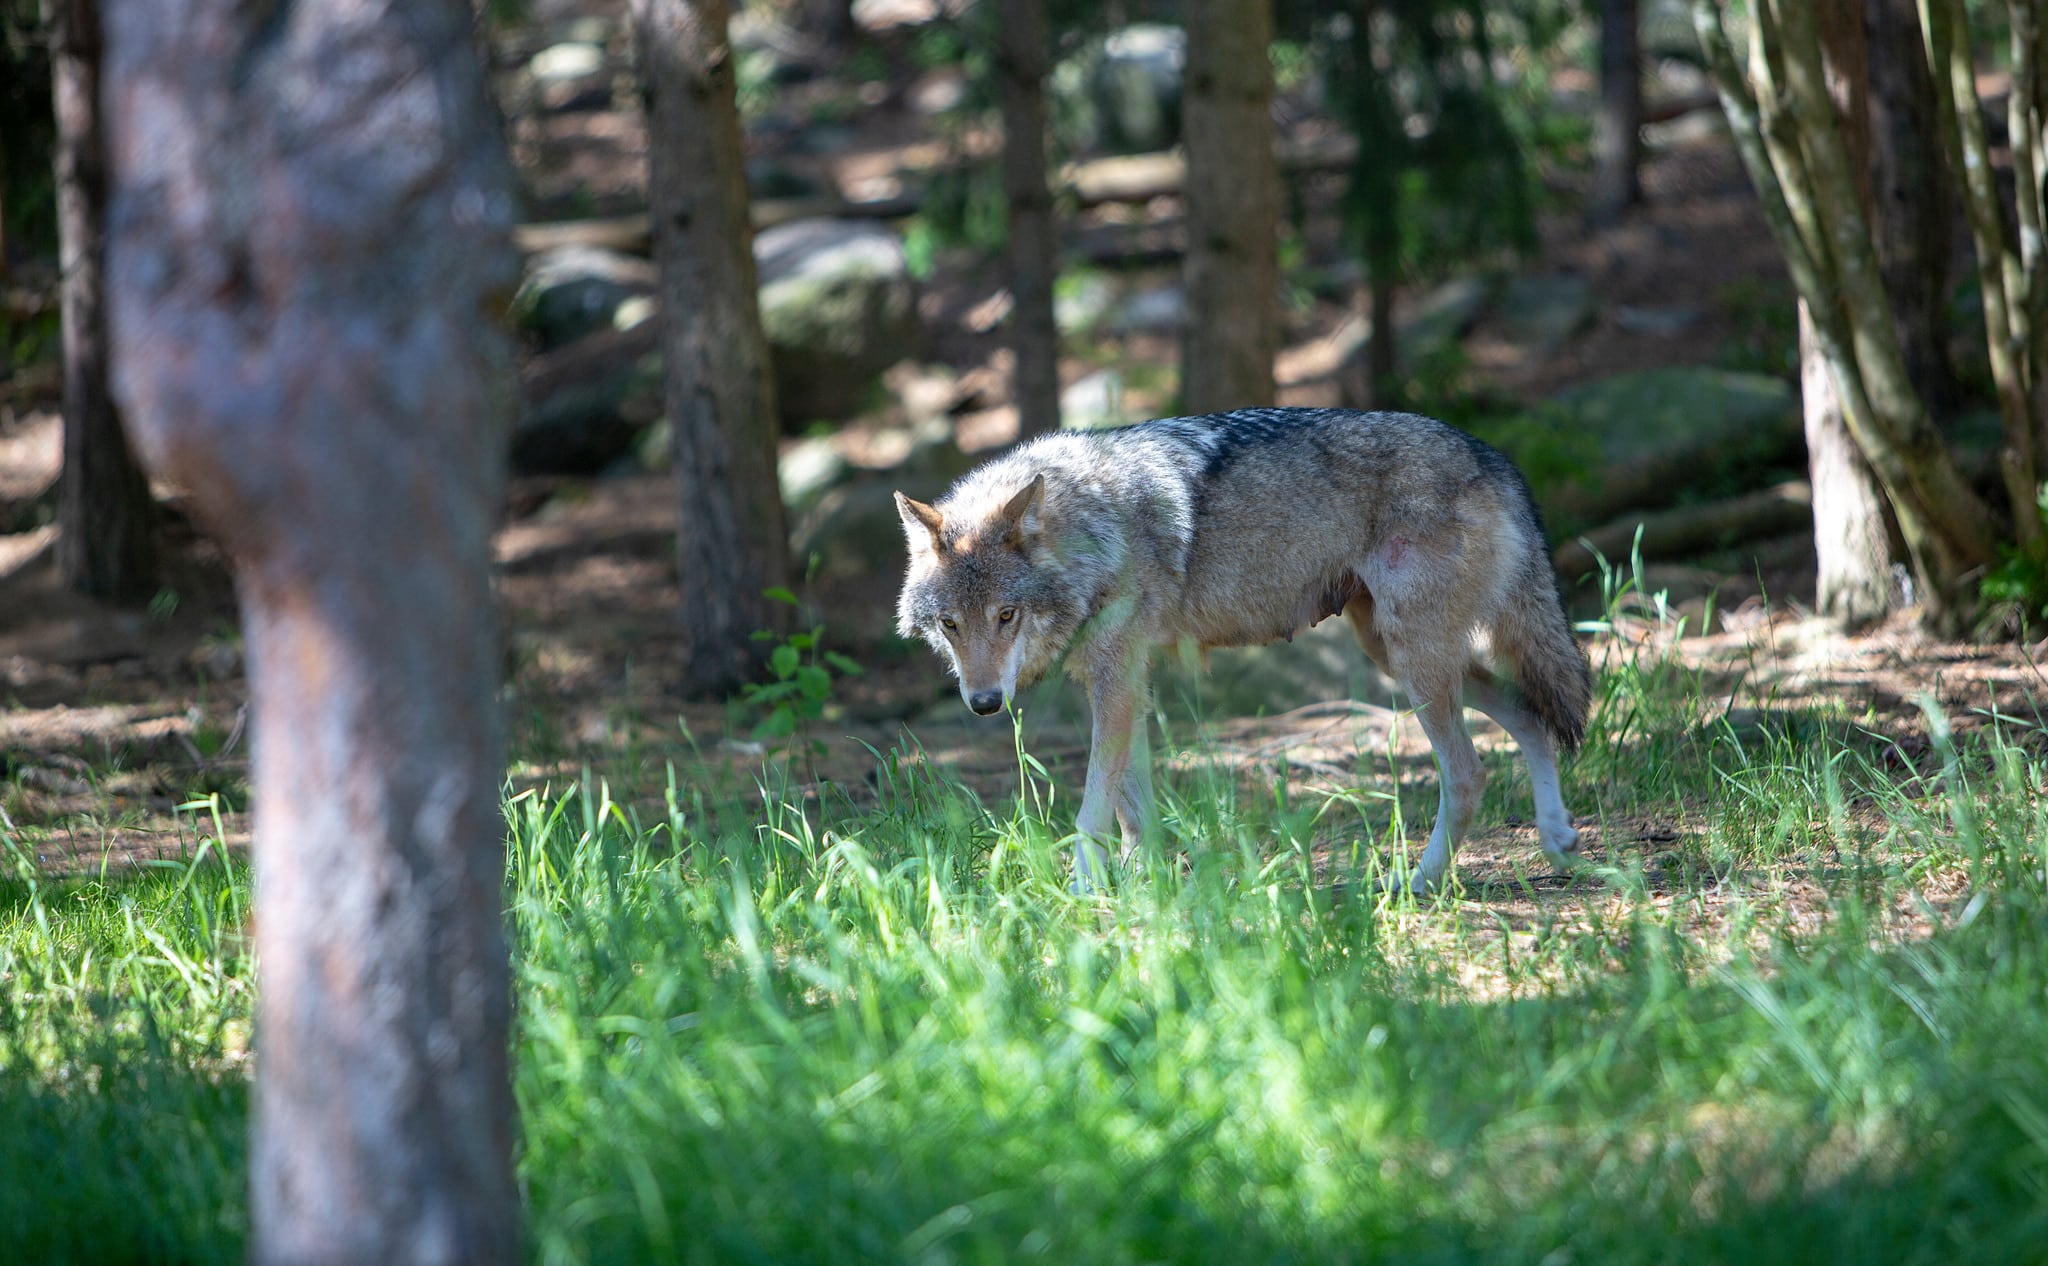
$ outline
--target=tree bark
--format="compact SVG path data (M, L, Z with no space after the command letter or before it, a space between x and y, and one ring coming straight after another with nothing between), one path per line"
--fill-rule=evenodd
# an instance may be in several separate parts
M1614 224L1625 209L1641 202L1640 169L1642 108L1638 0L1600 0L1600 98L1594 121L1595 186L1588 217L1593 226Z
M1814 332L1812 316L1804 300L1798 301L1802 403L1811 488L1814 538L1818 567L1816 610L1854 631L1880 619L1890 611L1898 594L1892 573L1893 561L1883 488L1851 436L1828 361Z
M1884 492L1854 441L1806 300L1799 302L1799 336L1803 417L1808 456L1818 570L1816 608L1854 630L1879 620L1891 609L1896 591ZM1872 131L1869 104L1866 44L1857 0L1817 0L1816 21L1826 62L1828 86L1854 171L1868 181L1871 176ZM1868 182L1857 190L1858 199L1867 210L1873 202Z
M753 632L783 628L785 608L763 594L788 582L788 544L775 462L778 428L766 337L762 330L725 0L632 0L649 131L650 189L665 361L664 408L670 423L681 520L678 555L682 593L681 637L688 656L687 687L699 694L725 693L753 675L760 655Z
M252 703L256 953L261 966L250 1169L254 1263L514 1262L520 1251L508 1058L510 995L503 913L502 741L489 546L502 486L510 342L490 318L515 283L510 175L459 0L385 6L330 0L260 10L234 0L107 0L106 93L110 170L108 273L115 390L148 465L183 488L232 561L242 610Z
M131 451L108 387L108 352L104 294L106 171L99 102L102 41L97 0L47 0L45 10L50 32L57 140L56 161L64 373L64 459L58 499L58 564L65 584L79 594L124 603L148 600L156 586L155 508L147 479Z
M1940 423L1954 417L1960 394L1948 348L1948 318L1955 205L1943 160L1933 82L1927 70L1914 0L1868 0L1863 9L1866 42L1873 232L1886 290L1893 303L1896 327L1908 377L1931 415Z
M1182 404L1191 413L1270 405L1275 401L1274 363L1279 343L1279 283L1276 234L1279 220L1279 188L1270 105L1273 87L1268 50L1272 35L1272 0L1190 0L1183 12L1188 37L1183 118L1187 168L1188 247L1184 270L1188 320L1182 343Z
M1929 0L1924 31L1930 69L1948 103L1940 114L1951 142L1950 157L1958 172L1976 255L1991 372L2003 424L1999 462L2018 537L2024 544L2043 536L2043 523L2034 511L2037 477L2034 435L2022 354L2027 342L2024 282L2017 253L2009 249L1975 79L1975 69L1962 0Z
M1974 568L1990 561L1995 538L1989 511L1960 476L1906 379L1865 220L1856 201L1855 178L1839 133L1832 127L1801 126L1832 115L1812 13L1799 4L1753 7L1753 50L1748 77L1737 68L1714 0L1692 0L1695 25L1740 156L1801 297L1808 301L1814 337L1829 365L1851 434L1884 487L1911 555L1927 620L1942 627L1955 626L1969 606L1964 589Z
M1006 252L1013 305L1009 318L1015 365L1012 394L1019 411L1020 439L1059 429L1058 335L1052 298L1058 263L1053 205L1047 179L1044 83L1051 59L1044 0L1001 0L997 57L1005 141L1003 170L1008 209Z

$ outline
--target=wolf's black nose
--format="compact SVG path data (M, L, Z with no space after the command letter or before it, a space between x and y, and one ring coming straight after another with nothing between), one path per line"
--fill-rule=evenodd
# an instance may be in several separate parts
M1001 711L1003 700L1000 690L974 693L968 700L971 710L978 715L987 716Z

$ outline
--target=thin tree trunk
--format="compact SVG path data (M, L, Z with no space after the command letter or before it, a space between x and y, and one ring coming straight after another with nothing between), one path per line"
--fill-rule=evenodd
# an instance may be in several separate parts
M2007 0L2013 83L2008 99L2008 133L2015 174L2016 204L2024 293L2014 297L2022 305L2026 335L2024 376L2030 385L2033 448L2037 464L2048 460L2048 25L2038 10L2037 0ZM2015 514L2030 516L2030 507L2015 507Z
M1010 288L1014 303L1009 319L1015 363L1012 395L1019 411L1020 438L1059 429L1058 335L1052 296L1058 263L1053 204L1047 181L1044 81L1049 69L1050 47L1044 0L1003 0L999 8L998 62L1005 141L1003 172L1008 207L1007 254Z
M1816 607L1820 614L1836 619L1852 631L1882 618L1893 606L1896 588L1892 575L1893 562L1883 489L1852 438L1826 357L1814 332L1812 318L1804 300L1799 301L1801 388L1818 570Z
M1854 630L1882 618L1891 608L1895 591L1885 497L1878 480L1853 439L1806 301L1801 299L1799 315L1802 403L1811 484L1817 561L1817 610ZM1816 17L1827 65L1828 86L1855 172L1868 180L1872 147L1866 49L1858 0L1819 0ZM1873 200L1868 183L1858 189L1858 199L1867 209Z
M1600 98L1594 121L1595 186L1588 217L1593 226L1613 224L1626 208L1640 203L1642 195L1640 183L1641 65L1637 0L1600 0Z
M1187 199L1188 247L1184 271L1188 319L1181 346L1183 408L1196 413L1273 404L1275 397L1274 366L1279 340L1277 233L1279 218L1279 187L1270 108L1272 76L1268 55L1273 23L1272 0L1192 0L1183 8L1188 40L1183 116L1188 168Z
M1352 122L1359 139L1347 199L1347 217L1357 230L1365 263L1370 341L1367 348L1365 402L1373 409L1399 408L1402 384L1398 374L1398 336L1393 317L1394 288L1399 279L1399 190L1395 174L1406 142L1388 84L1389 75L1375 49L1377 0L1359 0L1353 7L1349 90Z
M514 285L511 176L469 37L469 8L454 0L380 6L332 0L259 10L233 0L108 0L105 28L110 187L108 272L115 387L141 452L157 474L184 487L232 561L242 608L252 704L256 954L261 964L251 1158L252 1261L262 1264L512 1262L520 1256L508 1057L510 993L503 913L502 741L489 546L503 483L510 343L487 317Z
M108 387L108 351L103 289L106 170L99 101L102 43L97 0L48 0L45 7L50 31L57 139L57 204L60 242L64 387L64 461L58 499L58 563L66 585L79 593L126 604L148 599L156 585L155 510L147 478L131 452Z
M766 338L762 330L725 0L632 0L642 85L649 123L650 189L665 357L664 407L670 423L680 511L679 574L683 594L682 641L688 656L687 687L702 694L725 693L752 675L760 655L753 632L782 628L786 608L763 593L788 582L788 545L776 463L777 421Z
M1896 327L1909 379L1932 417L1939 423L1954 417L1960 393L1948 349L1948 314L1955 205L1942 156L1933 82L1928 73L1914 0L1868 0L1863 10L1866 40L1873 231L1886 291L1893 303Z
M1965 14L1960 0L1931 0L1926 6L1925 40L1945 134L1951 138L1950 158L1960 178L1974 245L1986 328L1988 357L2003 424L1999 463L2018 537L2024 543L2040 538L2045 529L2034 507L2037 480L2034 435L2021 353L2026 344L2025 291L2017 253L2009 251L1979 100Z

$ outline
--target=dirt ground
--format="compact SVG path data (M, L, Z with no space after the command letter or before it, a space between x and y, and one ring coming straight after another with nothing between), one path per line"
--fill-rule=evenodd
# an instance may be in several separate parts
M48 873L90 873L187 855L217 830L235 847L247 842L245 680L225 563L170 500L164 591L147 611L114 609L67 594L57 580L47 505L61 450L55 375L36 365L0 379L0 832L27 844ZM671 568L676 509L664 477L637 475L598 480L521 480L512 487L496 549L516 783L560 787L596 770L624 802L657 807L672 758L697 777L747 782L763 767L743 709L684 700L671 630L681 597ZM1712 135L1655 151L1643 171L1647 203L1610 230L1587 235L1563 197L1530 270L1580 272L1601 296L1597 322L1555 354L1535 359L1481 325L1465 346L1480 389L1527 401L1621 369L1709 362L1756 333L1756 296L1777 293L1779 266L1738 164ZM1969 726L1989 707L2031 718L2044 686L2037 647L1944 645L1897 627L1849 641L1803 616L1813 585L1811 544L1792 538L1738 556L1695 561L1689 576L1723 583L1717 631L1684 640L1678 654L1714 666L1729 683L1728 709L1805 695L1843 701L1910 750L1925 743L1917 700L1930 695ZM941 762L992 803L1015 792L1018 772L1007 729L946 706L951 687L924 653L887 635L898 572L891 567L819 581L803 596L833 645L865 665L811 732L824 751L789 763L796 795L855 806L873 798L871 745ZM1182 745L1176 763L1218 762L1267 787L1282 766L1304 793L1341 788L1357 751L1392 751L1402 785L1424 796L1435 775L1418 727L1381 706L1338 702L1259 719L1218 719ZM631 205L644 143L630 118L605 113L513 120L516 148L544 207L580 187L594 209ZM978 406L955 418L965 448L989 448L1015 432L1001 396L1003 353L972 315L996 295L1000 280L987 264L942 271L925 293L933 356L980 384ZM1528 921L1565 879L1527 874L1534 828L1511 822L1470 842L1458 860L1468 893L1511 920ZM1280 366L1284 403L1333 403L1331 339L1348 306L1327 300L1295 315ZM900 115L877 108L865 133L828 165L841 187L873 179L917 144ZM1653 857L1661 844L1695 828L1705 806L1673 806L1669 817L1589 831L1594 860ZM1066 785L1078 785L1086 735L1070 724L1031 728L1031 749ZM1680 337L1635 331L1617 316L1626 305L1696 304L1702 317ZM1171 345L1136 338L1064 367L1069 382L1102 362L1170 364ZM1552 178L1561 195L1583 178L1569 172ZM1595 652L1625 652L1629 634Z

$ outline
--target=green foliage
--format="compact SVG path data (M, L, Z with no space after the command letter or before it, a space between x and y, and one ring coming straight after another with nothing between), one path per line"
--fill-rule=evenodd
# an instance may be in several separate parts
M0 235L13 251L22 249L39 254L54 253L57 243L54 162L56 132L47 34L37 0L0 0L0 191L4 191L4 220L0 220ZM20 357L19 332L0 330L11 354Z
M2038 620L2048 619L2048 533L2027 544L2002 546L1998 565L1985 574L1980 586L1980 596L1986 611L1986 633L2026 629ZM2037 494L2036 510L2040 514L2044 527L2048 529L2048 484L2043 484Z
M775 642L767 661L772 680L745 684L741 696L742 707L758 715L752 731L757 740L785 740L797 735L810 723L821 719L831 696L835 679L861 674L861 666L843 654L823 648L824 626L820 625L779 638L767 630L755 632L754 640ZM767 597L794 607L799 603L793 592L779 587L766 590Z
M1374 7L1369 21L1355 21L1347 14L1317 25L1331 99L1361 141L1345 199L1345 219L1375 285L1385 285L1491 255L1527 251L1535 245L1535 177L1529 157L1530 134L1544 106L1542 75L1500 76L1495 41L1510 39L1525 66L1538 61L1563 28L1556 4L1518 0L1389 0Z

